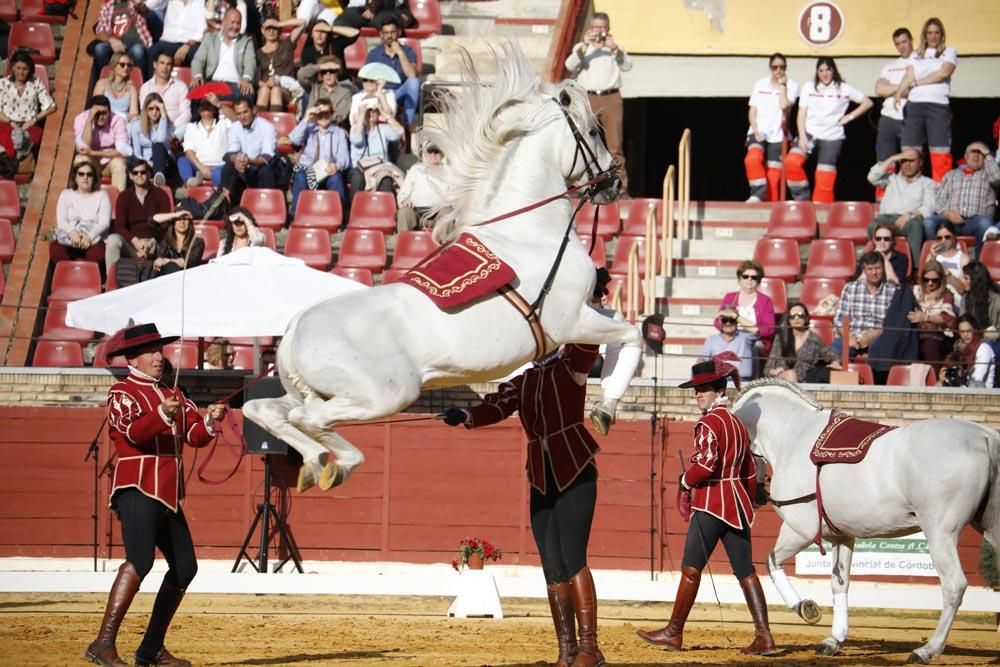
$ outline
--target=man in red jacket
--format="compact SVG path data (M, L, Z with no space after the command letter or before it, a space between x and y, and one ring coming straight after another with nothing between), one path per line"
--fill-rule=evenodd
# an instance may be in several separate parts
M670 621L664 628L654 631L636 631L640 638L653 645L673 651L681 650L684 625L697 595L701 573L718 542L722 541L736 577L744 593L755 627L755 640L741 651L745 654L772 655L777 652L769 627L765 597L751 559L750 528L754 519L753 498L756 491L756 465L750 449L751 442L745 427L729 410L725 393L728 375L739 389L738 357L730 352L725 352L692 367L692 379L678 386L684 388L693 387L702 416L694 427L694 452L690 458L690 465L681 477L678 495L678 507L686 521L690 519L682 563L681 578Z
M213 421L220 419L226 409L220 404L211 405L203 419L192 401L160 382L164 372L163 345L177 340L177 336L161 337L153 323L129 327L113 335L107 347L107 357L125 356L129 364L129 375L110 389L108 401L108 421L111 439L119 455L112 482L111 506L120 519L126 562L121 566L112 588L99 634L84 653L87 659L108 667L128 667L117 653L115 637L141 582L152 567L157 547L170 565L155 600L149 624L135 656L135 665L190 666L191 662L173 657L163 645L166 631L197 569L192 539L181 506L184 498L182 449L185 443L199 448L214 439Z

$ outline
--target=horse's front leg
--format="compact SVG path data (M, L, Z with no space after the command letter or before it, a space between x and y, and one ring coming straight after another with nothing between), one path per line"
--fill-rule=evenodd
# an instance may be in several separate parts
M822 612L818 605L811 599L802 600L784 571L784 562L798 553L812 541L809 537L804 536L792 529L788 523L782 523L773 551L769 555L767 561L768 571L772 581L786 605L797 612L800 617L809 624L816 624L822 617Z
M914 650L909 659L910 663L928 664L935 657L943 653L946 641L958 609L961 604L967 585L967 580L963 572L957 549L958 533L950 530L946 527L931 526L928 521L922 521L932 562L938 574L942 591L943 606L936 629L926 644Z
M854 538L845 538L842 542L835 544L833 548L833 570L831 582L833 596L833 621L830 635L819 646L815 652L819 655L832 656L837 654L847 637L849 628L848 607L848 594L850 570L854 544Z

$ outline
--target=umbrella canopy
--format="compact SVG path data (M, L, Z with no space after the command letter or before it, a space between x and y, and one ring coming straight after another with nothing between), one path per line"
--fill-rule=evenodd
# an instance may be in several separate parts
M300 259L283 256L261 246L242 249L187 271L184 278L183 331L181 324L182 273L178 272L120 289L70 303L66 317L68 326L111 333L127 325L130 319L137 323L155 323L162 335L183 335L187 337L242 337L283 335L292 317L302 310L330 297L367 287L357 282L308 267Z
M383 63L368 63L359 70L358 77L362 79L377 80L382 79L389 83L396 84L400 84L401 80L397 72L389 66Z

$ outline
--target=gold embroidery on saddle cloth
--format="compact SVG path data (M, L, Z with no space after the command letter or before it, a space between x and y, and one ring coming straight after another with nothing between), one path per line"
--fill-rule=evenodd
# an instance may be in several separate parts
M820 464L833 462L844 463L855 463L863 459L873 441L894 428L894 427L858 419L839 412L833 411L827 425L817 438L810 455L812 463Z
M428 295L444 299L456 296L480 282L487 279L495 272L503 268L505 264L486 246L470 235L464 235L447 249L446 253L464 253L462 264L471 262L472 266L463 272L451 277L445 282L441 282L418 268L406 274L406 279L423 289Z

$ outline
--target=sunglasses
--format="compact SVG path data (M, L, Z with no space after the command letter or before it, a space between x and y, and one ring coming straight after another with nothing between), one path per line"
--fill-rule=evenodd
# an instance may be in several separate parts
M936 276L923 276L922 281L929 284L940 283L941 281L940 277Z
M729 317L720 317L720 322L725 325L734 325L739 321L735 318Z
M116 64L118 65L116 66L126 68L130 68L134 65L132 63L124 62L120 62Z
M795 312L793 313L789 313L788 318L791 319L807 319L807 315L805 313Z
M321 69L320 72L322 74L337 74L339 71L339 69Z
M746 279L751 280L756 282L760 281L760 276L757 274L752 274L744 273L740 275L740 279Z
M874 236L874 241L878 242L879 241L890 242L894 239L893 238L892 236L876 236L875 238Z
M772 65L770 66L771 70L783 70L787 69L787 65Z
M81 176L90 178L94 177L94 172L90 171L80 171L76 172L76 176Z
M907 159L901 159L900 162L903 163L912 163L917 161L918 160L914 158L911 158Z
M131 171L132 176L133 175L148 175L149 171L145 169L137 169Z
M946 234L948 235L938 235L934 238L937 240L948 240L954 238L954 236L950 234Z

